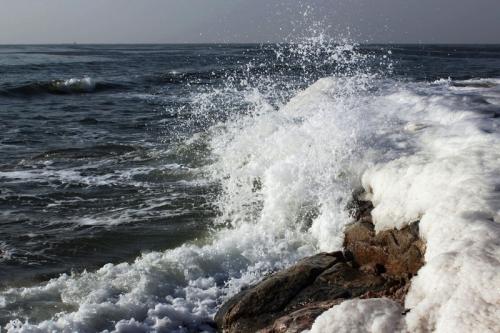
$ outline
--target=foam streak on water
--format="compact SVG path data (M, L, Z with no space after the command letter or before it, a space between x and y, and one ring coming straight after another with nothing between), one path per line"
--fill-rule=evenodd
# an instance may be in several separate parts
M173 249L143 254L130 263L108 264L95 271L62 275L45 283L23 288L11 288L0 293L0 309L18 318L6 326L9 332L55 332L133 331L182 332L215 331L209 322L222 302L244 286L260 280L265 274L287 266L304 256L320 251L332 251L341 249L343 227L351 220L344 209L354 190L364 187L375 206L373 216L377 230L402 226L420 219L421 236L427 241L426 264L412 284L406 303L410 311L405 317L397 304L387 300L354 300L335 307L320 317L311 332L462 331L494 331L498 329L499 282L497 271L500 256L499 199L498 185L500 156L496 151L500 140L497 121L461 88L446 80L432 83L401 82L379 75L364 67L365 57L349 44L329 48L327 62L340 62L339 71L317 81L305 89L287 86L291 98L275 98L264 74L258 77L262 84L251 84L257 77L248 77L218 90L201 93L196 101L202 115L214 111L213 101L231 97L247 107L243 112L223 115L223 121L213 121L205 132L211 160L198 171L223 189L217 203L221 215L209 240L189 243ZM474 88L498 108L499 81L489 80L489 85ZM306 44L296 48L299 59L306 54L311 46Z

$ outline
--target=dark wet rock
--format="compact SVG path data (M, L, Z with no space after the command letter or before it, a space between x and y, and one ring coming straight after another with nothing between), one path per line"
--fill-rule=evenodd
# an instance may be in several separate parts
M340 298L328 301L311 303L304 305L302 308L275 320L273 324L265 328L258 331L260 333L299 333L310 328L318 316L335 305L340 304L344 299Z
M222 307L216 315L215 320L224 331L235 332L254 332L271 324L273 320L277 319L287 308L291 309L295 305L299 305L294 299L300 294L303 289L312 284L319 275L333 265L344 258L341 252L330 254L322 253L302 260L290 268L272 275L256 285L239 293L226 303Z
M269 276L259 283L242 291L223 305L215 317L218 328L223 332L296 333L310 328L316 317L331 307L347 299L362 298L387 297L403 304L412 277L423 264L424 244L418 236L418 222L400 230L391 230L375 233L370 214L373 207L369 202L357 200L351 203L350 209L357 221L345 229L345 252L323 253L303 259L292 267Z

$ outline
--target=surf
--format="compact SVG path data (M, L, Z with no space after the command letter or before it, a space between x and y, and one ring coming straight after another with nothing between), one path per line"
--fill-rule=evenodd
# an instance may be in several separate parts
M498 155L495 150L500 140L496 122L479 111L484 106L449 82L404 82L370 69L366 62L379 58L359 52L356 45L340 45L317 39L279 50L277 58L286 53L298 61L289 65L296 68L320 49L324 57L319 66L336 70L324 77L313 72L299 83L273 82L271 74L262 69L255 73L258 62L248 64L242 77L228 76L224 87L193 92L193 103L197 108L191 121L199 122L198 114L207 116L203 131L187 138L185 147L205 146L207 156L194 172L221 188L213 203L219 213L211 231L207 236L168 250L145 253L130 262L107 264L96 270L63 274L46 282L27 287L6 289L0 293L0 310L16 318L7 324L7 331L78 331L82 332L131 330L181 332L216 331L211 319L223 302L243 288L261 280L266 275L289 266L301 258L322 251L341 250L343 229L352 219L345 209L354 192L363 189L374 204L373 219L377 230L404 226L420 219L421 237L427 242L426 263L412 285L405 304L411 310L403 317L402 309L387 300L354 301L336 306L317 319L311 331L352 328L349 319L354 317L365 326L373 325L373 313L379 313L380 327L396 327L403 331L490 329L494 329L498 296L482 286L490 284L498 285L495 275L499 255L498 232ZM477 86L493 105L498 92L498 85ZM274 68L286 73L289 57L283 57ZM210 116L222 107L223 116ZM463 318L473 318L468 321L457 320L456 314ZM430 284L440 287L429 290Z

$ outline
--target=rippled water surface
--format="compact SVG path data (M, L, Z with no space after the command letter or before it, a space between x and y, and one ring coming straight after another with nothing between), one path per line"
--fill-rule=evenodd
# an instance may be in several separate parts
M169 249L181 251L182 245L196 247L211 244L220 250L199 250L216 261L200 269L195 278L186 277L200 289L200 278L211 278L219 288L231 278L240 278L249 266L260 272L285 265L321 246L302 247L310 236L292 237L282 230L265 233L247 243L233 244L230 237L214 236L229 225L240 226L239 221L254 221L261 229L270 227L256 222L256 218L274 220L280 210L293 213L297 223L289 229L306 230L328 204L308 186L312 183L316 189L338 181L329 178L325 160L339 158L335 167L340 175L348 163L338 156L359 152L330 150L315 164L303 169L295 154L311 160L317 159L313 153L327 142L336 142L334 136L320 144L310 133L322 133L320 120L307 135L291 126L307 121L308 114L282 117L278 111L298 92L321 78L362 76L371 82L364 87L361 81L345 81L363 88L355 93L378 96L395 87L427 84L426 89L413 89L422 96L433 93L450 96L493 118L500 116L498 82L490 79L500 78L500 47L445 45L339 46L322 41L296 45L109 45L0 46L0 289L38 285L66 273L97 270L107 263L132 263L144 253L167 255ZM16 299L0 310L0 326L18 317L37 323L49 319L57 312L70 313L89 300L83 297L74 304L56 296L57 311L35 311ZM78 326L68 318L64 325L86 331L110 329L120 320L143 319L148 326L144 309L143 317L125 312L112 313L109 323L85 322ZM339 133L352 125L352 131L372 131L369 137L356 135L357 140L373 140L368 146L377 145L379 132L358 126L362 116L348 122L338 118ZM152 292L142 306L150 310L171 294L188 300L176 291L174 278L168 274L174 287ZM287 189L288 193L268 190L282 183L273 179L278 173L284 177L301 177L311 182ZM197 316L180 325L194 332L217 305L207 305L207 313L185 307ZM287 240L283 248L267 249L265 237ZM273 170L270 159L282 159L296 168ZM275 197L287 203L287 208L269 203L261 184ZM400 147L397 140L383 147L412 150L411 141ZM268 134L287 127L291 137ZM260 270L258 262L264 257L273 263ZM237 265L227 264L220 257L224 251ZM169 256L183 258L195 258L180 251ZM346 181L337 187L340 193L352 184ZM259 126L252 122L263 114L267 115ZM234 203L227 195L235 195L242 202ZM240 180L234 182L224 181L233 176ZM261 241L263 248L248 244ZM274 146L281 150L257 148ZM384 106L376 103L365 109ZM224 146L235 139L235 146ZM241 234L250 232L241 226ZM186 281L177 284L185 288Z

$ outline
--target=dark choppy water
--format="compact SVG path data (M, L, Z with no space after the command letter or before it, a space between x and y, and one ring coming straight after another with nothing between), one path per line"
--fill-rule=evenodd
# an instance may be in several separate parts
M220 213L216 204L221 185L205 175L214 158L206 144L207 130L239 115L254 112L252 97L239 95L254 88L266 99L270 108L278 109L295 94L298 88L304 88L323 76L348 74L353 69L342 62L323 61L329 50L323 45L315 52L301 53L286 45L63 45L59 46L0 46L0 288L32 285L71 271L94 270L107 263L131 262L143 252L172 250L186 243L200 242L210 234L214 219ZM361 46L358 52L369 57L363 61L364 68L399 82L429 82L450 78L458 87L463 80L500 77L500 46L456 46L409 45L379 46ZM497 106L488 103L482 106L485 112L500 113ZM471 91L467 96L481 104L481 95ZM14 312L7 310L0 322L6 324ZM489 83L478 82L467 86L487 87ZM48 315L32 316L41 320L48 319Z

